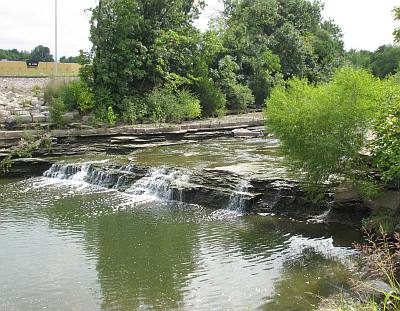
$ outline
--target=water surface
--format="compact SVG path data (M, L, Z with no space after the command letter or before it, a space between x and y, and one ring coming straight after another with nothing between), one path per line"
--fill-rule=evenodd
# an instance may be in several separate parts
M320 297L334 293L347 284L347 277L343 264L347 256L353 253L351 243L359 238L359 233L344 227L305 223L263 215L246 216L235 210L210 210L205 207L184 205L159 199L151 194L131 195L86 184L80 181L68 181L41 177L25 180L0 180L0 310L253 310L311 310ZM156 157L150 161L166 162ZM144 157L144 153L136 153L137 158Z

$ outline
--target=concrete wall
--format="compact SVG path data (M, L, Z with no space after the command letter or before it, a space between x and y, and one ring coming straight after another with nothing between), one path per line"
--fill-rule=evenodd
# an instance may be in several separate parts
M55 63L51 62L40 62L38 68L28 68L25 61L0 61L0 76L53 76L54 72ZM69 63L58 63L58 76L77 76L79 72L81 65L77 64Z

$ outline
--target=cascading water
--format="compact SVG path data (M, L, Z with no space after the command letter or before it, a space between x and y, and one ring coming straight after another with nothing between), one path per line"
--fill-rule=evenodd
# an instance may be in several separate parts
M90 163L85 163L80 165L72 164L66 164L58 163L53 165L48 171L44 172L43 176L49 178L53 178L66 180L79 181L85 181L89 171L90 167Z
M59 163L55 164L47 171L43 175L43 177L61 179L81 183L87 183L98 186L120 190L124 186L129 185L129 182L134 183L124 192L133 196L139 201L157 198L157 199L168 200L183 201L183 192L184 186L188 183L190 176L187 171L178 169L170 170L163 168L154 168L149 170L145 176L141 175L135 175L134 171L134 167L130 165L124 166L113 167L110 171L107 166L101 169L96 168L93 163L71 164Z
M154 196L160 199L169 200L173 200L182 201L182 186L189 181L190 176L186 171L180 170L169 171L164 168L156 168L150 170L148 174L144 177L135 182L126 192L135 195ZM174 194L176 189L178 194L176 197Z
M240 212L244 211L244 210L246 206L246 198L250 195L248 191L250 186L250 182L248 180L242 179L239 183L237 187L231 196L230 201L228 206L228 210L236 211Z

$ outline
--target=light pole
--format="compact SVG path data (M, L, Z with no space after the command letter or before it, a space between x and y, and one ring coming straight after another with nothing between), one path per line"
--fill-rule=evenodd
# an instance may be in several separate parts
M59 75L58 74L58 9L57 4L58 0L55 0L55 76Z

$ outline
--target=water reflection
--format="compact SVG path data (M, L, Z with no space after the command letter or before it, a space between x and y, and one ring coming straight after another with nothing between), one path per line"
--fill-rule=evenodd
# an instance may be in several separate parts
M282 310L309 310L311 304L317 303L317 296L330 294L346 284L347 277L339 261L352 252L349 247L352 241L359 239L359 233L340 226L312 225L274 217L244 216L215 217L212 211L198 207L155 201L137 205L128 195L82 184L52 183L45 179L34 179L29 181L7 183L0 186L0 242L3 250L0 254L0 265L8 268L0 270L0 287L4 289L0 298L0 307L37 310L46 307L58 310L82 309L127 310L145 309L168 310L238 310L249 309Z

